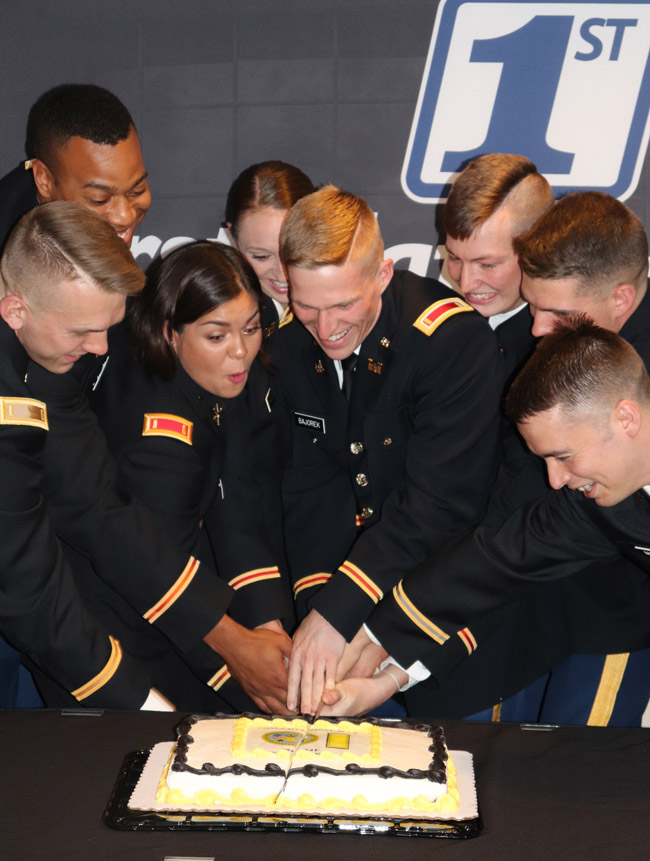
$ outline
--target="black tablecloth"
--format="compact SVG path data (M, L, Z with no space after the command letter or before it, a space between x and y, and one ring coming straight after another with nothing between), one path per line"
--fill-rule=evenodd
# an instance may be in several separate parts
M474 754L479 806L485 828L477 838L464 841L383 836L185 832L119 832L106 827L101 818L126 752L151 747L156 741L171 740L179 715L117 712L76 716L47 711L0 711L2 747L0 790L0 860L25 861L32 859L149 859L159 861L169 856L280 861L297 858L313 861L385 861L388 857L477 859L642 859L650 856L650 730L561 728L550 731L527 730L515 725L444 722L450 748Z

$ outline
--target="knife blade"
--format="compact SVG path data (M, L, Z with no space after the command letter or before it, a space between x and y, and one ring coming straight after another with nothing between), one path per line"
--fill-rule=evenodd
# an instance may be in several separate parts
M286 771L284 781L273 801L273 805L276 805L278 800L286 788L291 768L296 754L302 745L307 734L312 726L319 718L323 704L322 697L315 713L311 715L305 715L306 719L306 725L292 751Z

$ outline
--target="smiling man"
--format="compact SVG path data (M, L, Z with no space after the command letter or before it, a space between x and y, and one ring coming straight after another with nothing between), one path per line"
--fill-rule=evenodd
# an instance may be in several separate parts
M513 679L531 678L567 651L618 651L608 659L611 673L632 669L637 708L643 708L648 698L647 666L634 667L626 650L646 646L650 641L649 605L650 597L650 379L641 357L620 336L580 319L571 319L543 340L511 388L506 409L534 453L544 459L554 491L520 509L497 528L483 526L403 581L368 618L368 628L400 665L394 669L398 683L406 680L402 669L420 659L442 686L460 692L453 673L458 666L467 692L493 681L492 696L512 693ZM344 682L328 700L351 713L374 707L390 690L389 680L379 676L374 680ZM492 640L505 621L522 614L526 621L511 644L514 659L506 671L491 659ZM597 697L585 722L597 725L620 722L621 703L610 686ZM471 660L461 645L462 633L474 639ZM355 645L371 645L367 634L360 634ZM538 612L528 616L527 601L539 605Z
M8 234L21 216L39 203L63 200L74 201L94 211L112 226L129 247L134 233L150 206L151 198L139 140L132 118L118 98L104 88L88 84L65 84L53 88L42 95L31 108L27 132L27 159L0 181L0 248L4 247Z
M481 156L468 164L455 181L444 210L448 275L455 283L458 291L490 324L495 330L506 365L506 379L510 380L534 348L534 339L530 332L531 322L520 292L521 274L517 255L513 247L514 238L528 229L554 202L552 189L547 181L527 158L513 154L495 153Z
M295 635L290 668L289 705L300 703L304 711L317 707L325 678L332 683L345 642L352 638L370 611L399 578L447 539L478 520L497 464L498 408L503 383L498 352L491 328L462 299L438 282L393 269L392 260L383 258L383 244L377 220L365 200L329 185L297 202L286 217L281 236L281 255L288 272L294 320L279 327L275 357L293 425L293 456L284 476L285 540L299 613L307 615Z

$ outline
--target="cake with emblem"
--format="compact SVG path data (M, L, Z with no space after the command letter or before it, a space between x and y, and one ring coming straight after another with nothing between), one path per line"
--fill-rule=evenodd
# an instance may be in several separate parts
M188 717L178 727L178 737L167 759L159 781L156 800L159 807L177 810L204 810L386 816L434 816L440 812L453 812L458 806L454 769L449 759L442 728L426 724L390 723L377 720L320 719L311 724L301 718L263 717L249 714L240 716Z

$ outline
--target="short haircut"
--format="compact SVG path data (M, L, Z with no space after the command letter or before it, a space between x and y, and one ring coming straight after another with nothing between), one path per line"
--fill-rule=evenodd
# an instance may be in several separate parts
M185 325L192 323L205 314L233 299L243 292L248 292L259 305L262 300L262 294L257 277L252 268L236 248L206 240L200 240L177 248L163 259L159 259L149 272L144 290L129 306L126 317L136 358L145 371L168 380L172 379L176 370L176 355L169 342L171 331L182 332Z
M282 227L280 243L280 256L285 267L294 266L300 268L315 269L330 265L340 266L350 261L360 261L363 273L372 278L382 263L384 246L376 217L365 200L358 196L330 184L296 202L289 212Z
M524 273L534 279L578 278L577 295L591 294L605 298L618 284L627 283L645 289L648 270L648 241L642 222L628 207L612 196L596 191L573 192L561 199L528 231L515 240L514 246Z
M524 422L536 414L559 406L569 420L578 421L590 416L608 415L620 400L628 398L644 405L650 405L650 380L643 361L633 347L617 334L594 324L584 315L574 315L557 322L554 331L541 339L535 351L515 380L506 398L506 414L513 423Z
M127 246L110 225L89 209L71 201L56 201L37 206L23 216L11 233L4 250L0 266L5 295L20 295L31 307L42 309L56 306L58 284L65 280L89 280L100 290L129 296L137 294L143 288L145 276L134 260Z
M236 239L242 217L248 212L266 207L288 211L297 200L313 192L315 188L308 176L295 166L278 160L271 160L252 165L240 173L229 189L226 206L225 219L231 226L231 233Z
M127 138L134 125L131 115L119 99L109 91L99 86L88 84L63 84L46 91L32 106L28 119L26 141L26 153L28 158L38 158L52 169L56 160L56 152L67 144L70 138L77 136L101 145L113 146Z
M454 182L444 210L444 228L448 236L457 239L466 240L503 206L507 206L512 216L515 235L528 229L554 202L553 192L548 182L537 170L534 164L527 158L513 154L494 153L481 156L471 161Z

